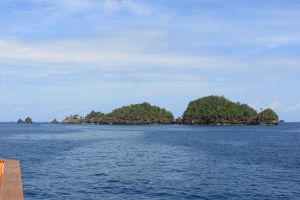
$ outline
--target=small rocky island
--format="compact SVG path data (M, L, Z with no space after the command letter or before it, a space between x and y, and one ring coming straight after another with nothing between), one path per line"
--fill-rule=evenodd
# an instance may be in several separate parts
M50 124L58 124L59 123L56 119L56 118L50 122L52 123Z
M78 114L77 114L73 116L71 115L69 118L68 116L60 123L63 124L83 124L85 121L83 117L80 117L80 119Z
M175 121L173 114L165 109L155 106L153 106L146 102L139 104L133 104L116 109L107 114L100 112L91 111L87 116L81 117L77 114L73 116L66 117L60 124L135 124L139 125L146 124L173 124L196 125L278 125L278 115L273 110L269 108L259 113L248 105L237 102L236 103L229 100L222 96L214 96L212 95L194 100L189 103L181 118L179 116ZM51 123L54 124L58 123L55 118Z
M32 119L29 117L28 116L25 120L24 122L21 118L20 120L19 118L18 123L33 123Z

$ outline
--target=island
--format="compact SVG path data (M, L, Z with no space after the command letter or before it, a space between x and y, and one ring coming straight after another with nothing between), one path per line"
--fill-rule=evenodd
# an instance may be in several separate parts
M184 112L182 118L183 124L192 125L278 125L278 117L276 113L270 108L265 110L258 114L255 110L248 105L237 102L236 103L229 100L222 96L215 96L211 95L206 97L200 98L189 103L187 108Z
M76 114L74 115L72 117L72 115L68 117L68 116L60 123L62 124L81 124L85 122L85 121L81 116L80 119L78 114Z
M60 123L65 124L128 124L126 125L135 124L140 124L138 125L147 124L174 124L174 119L173 114L165 109L157 106L153 106L148 103L149 102L145 102L140 104L133 104L116 109L107 114L100 112L91 111L86 117L82 117L78 118L78 115L72 117L67 117Z
M25 120L24 122L21 118L20 120L19 118L18 123L33 123L32 119L29 117L28 116Z
M58 124L59 123L56 119L56 118L49 123L54 124Z
M157 106L152 106L150 103L146 102L139 104L133 104L115 109L106 114L100 111L96 112L92 111L84 117L77 114L66 117L60 124L106 124L151 125L161 124L196 125L278 125L278 115L270 108L264 110L259 113L248 105L243 103L230 101L223 96L211 95L191 101L188 105L182 116L175 119L171 112ZM51 123L54 124L58 123L55 118Z
M25 120L25 123L33 123L32 119L29 117L28 116Z

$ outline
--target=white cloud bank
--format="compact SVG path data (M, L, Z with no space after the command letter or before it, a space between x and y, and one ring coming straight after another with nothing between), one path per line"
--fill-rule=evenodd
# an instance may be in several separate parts
M300 112L300 101L297 103L293 105L282 105L278 100L272 103L267 106L265 106L261 105L261 101L258 101L254 104L250 104L250 106L256 109L260 108L260 107L264 109L269 108L273 109L276 112L282 112L289 113L296 112Z
M291 106L291 105L288 106L286 111L289 112L296 112L300 111L300 100L299 102Z

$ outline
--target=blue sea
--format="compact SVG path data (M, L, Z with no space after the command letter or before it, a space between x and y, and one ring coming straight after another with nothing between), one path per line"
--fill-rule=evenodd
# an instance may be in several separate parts
M20 160L24 197L31 200L52 199L214 199L300 199L300 123L282 123L277 126L193 126L169 125L53 125L46 123L20 124L15 123L0 123L0 158L15 159Z

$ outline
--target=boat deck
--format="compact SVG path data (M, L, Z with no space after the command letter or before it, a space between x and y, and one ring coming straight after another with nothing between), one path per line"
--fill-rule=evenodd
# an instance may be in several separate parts
M24 200L23 193L20 166L19 161L15 160L0 159L0 200Z

